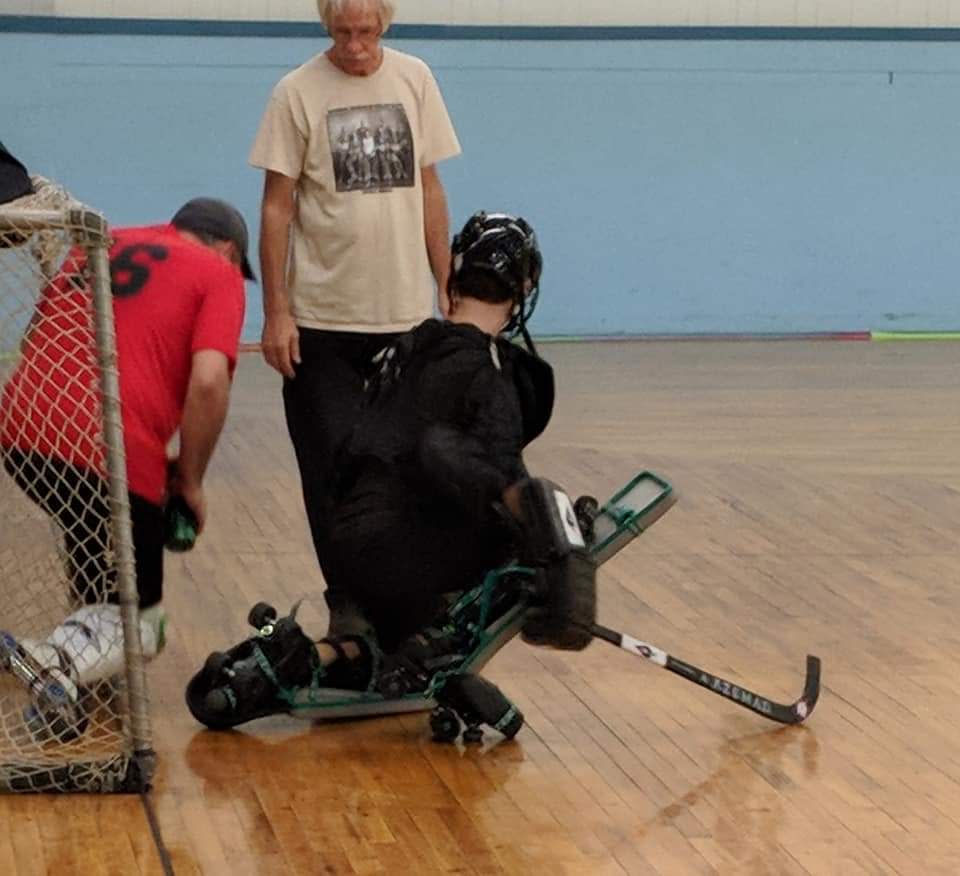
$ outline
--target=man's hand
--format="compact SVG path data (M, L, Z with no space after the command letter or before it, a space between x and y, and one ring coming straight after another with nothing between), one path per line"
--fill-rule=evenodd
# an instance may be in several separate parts
M300 364L299 332L295 322L290 314L279 314L265 318L261 341L262 355L267 363L284 376L291 379L295 377L294 366Z
M442 318L445 320L449 320L451 313L451 300L446 288L438 288L438 292L437 296L438 302L438 309Z
M207 509L205 495L201 485L184 486L179 494L190 508L193 512L197 520L197 534L202 533L204 529Z
M197 520L197 534L202 533L205 524L206 514L206 498L201 483L192 484L185 481L180 472L177 459L168 459L167 490L168 498L174 496L180 496L190 508Z

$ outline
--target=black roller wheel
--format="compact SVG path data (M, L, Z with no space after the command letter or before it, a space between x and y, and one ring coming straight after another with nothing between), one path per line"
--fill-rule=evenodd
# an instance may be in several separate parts
M495 728L508 740L513 739L522 727L524 723L524 716L520 710L513 706L511 713L502 719Z
M248 621L250 625L259 631L264 627L275 622L278 616L276 609L268 603L262 601L257 603L253 606L248 614Z
M430 716L430 724L433 742L448 743L455 741L460 732L460 721L455 711L449 708L440 706L434 709Z
M595 540L594 531L594 522L600 511L600 505L596 498L588 495L578 497L573 506L577 522L588 545L589 545Z
M466 728L463 733L463 742L466 744L478 744L482 743L483 737L483 731L480 726L474 725Z
M477 675L464 674L450 677L436 695L438 702L456 711L468 725L468 730L480 724L485 724L511 738L522 727L523 717L496 685ZM519 723L515 722L519 715Z

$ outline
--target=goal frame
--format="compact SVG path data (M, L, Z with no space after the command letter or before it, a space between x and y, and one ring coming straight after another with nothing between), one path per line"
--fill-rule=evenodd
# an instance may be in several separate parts
M109 525L124 643L125 683L119 686L120 750L99 761L72 761L65 758L60 766L38 765L36 778L29 775L29 761L0 765L0 791L84 791L139 793L149 789L155 767L144 659L142 653L130 507L128 495L109 261L110 229L104 215L65 194L66 202L61 209L18 208L16 201L0 205L0 236L6 233L54 232L67 235L72 245L86 252L88 286L91 293L96 360L100 379L101 424L110 516ZM41 265L48 280L58 266ZM35 183L48 181L34 177Z

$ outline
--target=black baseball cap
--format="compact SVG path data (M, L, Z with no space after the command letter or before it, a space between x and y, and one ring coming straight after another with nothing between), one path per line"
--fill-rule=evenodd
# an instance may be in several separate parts
M199 234L208 235L214 239L234 242L241 255L241 268L243 276L249 280L256 281L256 277L249 262L247 254L249 238L247 226L240 212L223 200L205 197L199 197L186 202L172 218L171 223L175 227Z
M19 198L32 192L33 190L30 178L24 165L5 148L2 142L0 142L0 203L5 203Z

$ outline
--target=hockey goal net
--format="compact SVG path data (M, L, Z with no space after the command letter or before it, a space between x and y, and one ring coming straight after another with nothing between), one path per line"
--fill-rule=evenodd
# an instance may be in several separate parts
M0 503L3 521L0 536L0 791L141 791L148 785L153 765L142 658L140 654L129 507L127 498L108 262L109 231L103 216L73 199L62 187L34 176L34 193L0 206L0 461ZM61 699L64 689L17 658L21 642L41 642L76 609L91 602L118 603L125 668L118 677L72 690L65 704ZM94 474L80 487L70 473L84 470L84 460ZM56 504L70 509L67 516L51 509ZM83 571L84 557L99 558ZM85 590L78 594L78 580L85 575Z

